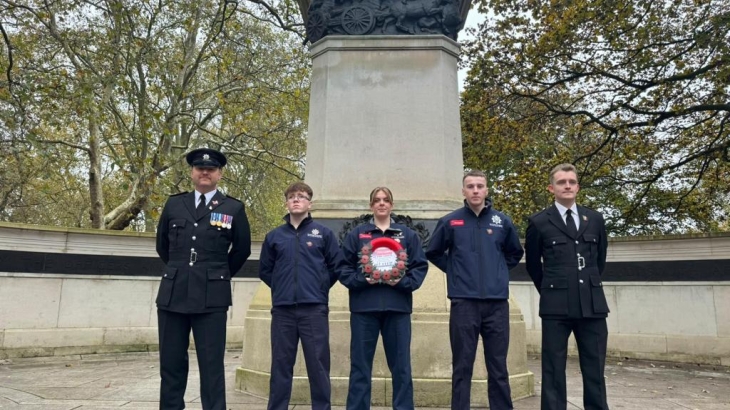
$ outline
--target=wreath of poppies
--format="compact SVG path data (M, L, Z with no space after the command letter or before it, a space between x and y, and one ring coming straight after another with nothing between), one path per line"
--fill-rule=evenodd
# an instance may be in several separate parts
M374 239L366 245L362 247L359 253L359 264L361 271L370 282L394 284L401 280L405 274L407 267L408 255L405 249L396 241L390 238L383 237ZM395 255L394 261L385 265L381 264L377 265L373 263L375 259L384 257L376 254L385 254L386 259L389 252Z

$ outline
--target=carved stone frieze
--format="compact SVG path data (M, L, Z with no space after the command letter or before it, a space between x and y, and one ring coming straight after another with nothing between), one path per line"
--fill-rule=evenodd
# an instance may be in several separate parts
M471 0L312 0L303 16L305 17L307 40L313 43L328 35L385 35L442 34L456 40L458 33L463 27Z

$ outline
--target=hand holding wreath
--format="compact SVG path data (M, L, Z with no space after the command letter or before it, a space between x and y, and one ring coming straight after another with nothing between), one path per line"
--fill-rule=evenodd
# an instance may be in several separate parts
M382 283L394 286L402 279L406 272L408 257L407 253L398 242L389 238L377 238L361 248L359 264L361 271L364 275L367 282L372 285Z

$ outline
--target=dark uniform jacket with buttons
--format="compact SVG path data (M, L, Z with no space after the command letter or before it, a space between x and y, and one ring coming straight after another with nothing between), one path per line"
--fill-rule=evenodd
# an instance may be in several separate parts
M609 311L603 289L601 275L605 268L607 245L607 238L604 219L600 213L584 207L577 206L580 223L576 237L569 236L565 221L557 208L555 204L543 211L529 217L525 243L526 259L526 268L540 294L540 316L544 318L605 318Z
M227 310L232 303L231 278L241 269L251 252L250 229L243 203L217 191L199 217L195 208L195 192L172 195L166 203L158 224L156 250L166 266L164 270L156 302L159 309L182 313L206 313ZM227 221L230 216L230 227L212 225L210 220L220 220Z
M273 306L288 306L300 304L328 304L329 289L337 282L338 276L336 269L341 256L337 239L330 229L316 222L308 215L296 229L290 222L290 215L284 217L286 223L269 232L264 241L260 257L259 278L271 288Z

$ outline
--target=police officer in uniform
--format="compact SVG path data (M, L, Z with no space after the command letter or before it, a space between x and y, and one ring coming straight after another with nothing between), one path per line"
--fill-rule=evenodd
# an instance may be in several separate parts
M251 252L250 230L244 206L241 202L217 191L217 185L227 160L222 153L212 149L202 148L187 153L186 160L191 166L191 176L196 191L171 196L166 203L158 224L156 248L165 265L157 298L161 378L160 409L181 409L185 407L183 398L187 385L189 336L192 328L200 373L201 402L204 410L226 410L224 364L227 312L232 303L231 278L241 269Z
M573 332L577 344L584 387L584 409L589 410L608 410L604 372L608 333L606 319L609 310L603 290L601 277L606 263L607 239L604 218L600 213L575 204L579 188L576 168L570 164L560 164L550 172L548 189L555 197L555 204L529 218L526 234L526 268L540 294L539 313L542 319L542 385L541 410L565 410L567 406L566 373L567 346L569 335Z

